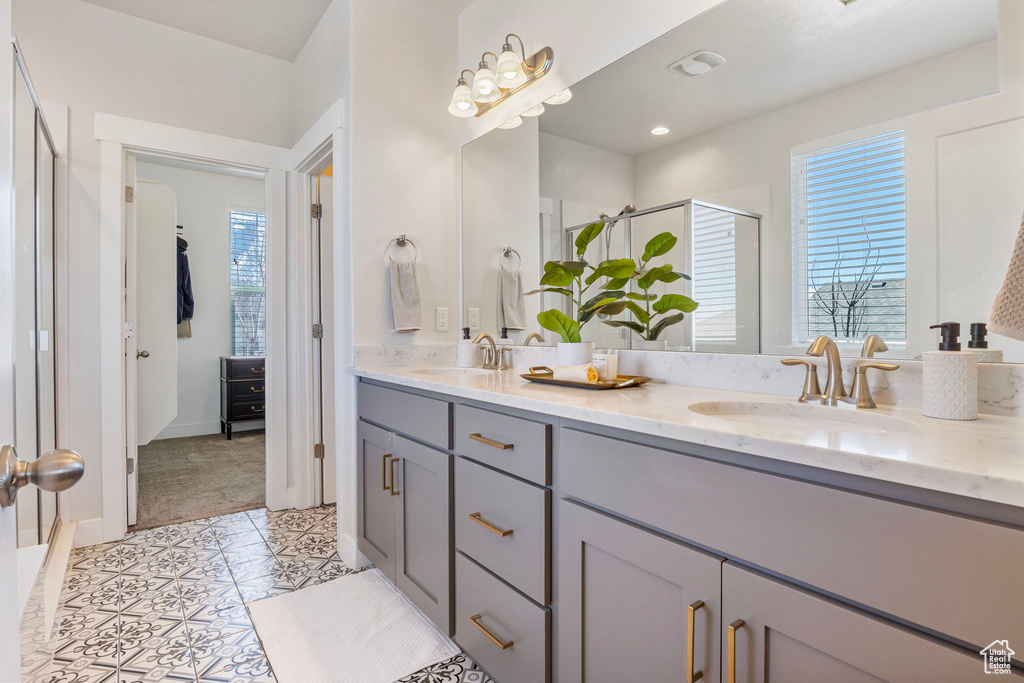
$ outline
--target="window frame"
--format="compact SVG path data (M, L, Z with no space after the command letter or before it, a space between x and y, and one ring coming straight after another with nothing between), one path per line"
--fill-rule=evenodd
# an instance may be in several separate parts
M266 356L266 309L267 303L266 280L266 240L267 218L265 209L231 204L229 208L228 223L229 244L228 249L228 273L230 334L230 356L239 356L236 333L237 319L235 308L236 293L257 293L263 296L260 339L262 348L258 349L259 353L245 353L240 355L249 356ZM257 232L262 228L263 236L262 242L263 246L263 282L261 286L233 284L235 269L234 259L235 221L235 214L250 214L256 216Z

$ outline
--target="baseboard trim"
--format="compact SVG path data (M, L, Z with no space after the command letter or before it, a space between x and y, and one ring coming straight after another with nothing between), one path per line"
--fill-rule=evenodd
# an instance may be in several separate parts
M74 548L80 548L107 542L104 538L104 531L103 518L99 517L77 522L77 530L74 536ZM118 539L108 539L111 540L120 540Z
M185 424L168 426L155 437L153 441L177 438L217 434L221 434L221 421L217 421ZM265 429L265 421L237 422L232 427L232 431L236 433L245 431Z
M372 565L372 562L361 553L358 549L356 540L347 534L339 533L337 547L337 551L340 558L347 566L354 568L360 568Z

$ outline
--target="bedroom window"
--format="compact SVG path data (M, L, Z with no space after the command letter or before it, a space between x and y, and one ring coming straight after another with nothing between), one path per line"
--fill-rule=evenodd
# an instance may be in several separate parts
M232 356L264 356L266 347L266 251L265 246L266 216L261 213L232 210L230 216L230 288Z

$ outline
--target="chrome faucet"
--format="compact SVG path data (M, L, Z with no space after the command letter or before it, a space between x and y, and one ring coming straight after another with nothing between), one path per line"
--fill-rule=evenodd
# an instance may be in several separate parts
M484 341L488 341L489 347L485 347L484 360L482 367L484 369L497 369L497 351L494 339L488 333L480 333L474 340L474 344L478 344Z
M838 347L833 339L825 335L817 337L807 350L808 355L818 357L824 355L827 359L827 376L826 385L821 400L821 404L834 406L839 404L842 398L846 397L847 393L844 384L842 363Z
M879 353L888 351L889 349L883 338L876 334L870 334L864 341L861 348L860 355L863 358L872 358L877 351Z
M541 344L545 343L545 339L539 334L535 332L531 332L527 337L524 342L524 346L529 346L531 340L535 339Z

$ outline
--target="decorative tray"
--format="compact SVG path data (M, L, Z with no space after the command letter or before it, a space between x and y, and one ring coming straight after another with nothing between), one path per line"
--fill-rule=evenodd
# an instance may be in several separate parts
M554 379L552 369L546 366L530 367L530 372L521 374L521 377L529 381L534 382L596 390L620 389L639 386L651 381L651 377L626 375L618 375L616 380L599 380L595 383L581 382Z

